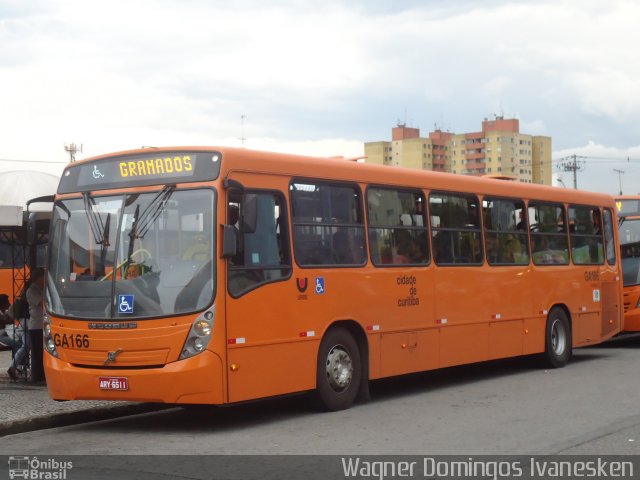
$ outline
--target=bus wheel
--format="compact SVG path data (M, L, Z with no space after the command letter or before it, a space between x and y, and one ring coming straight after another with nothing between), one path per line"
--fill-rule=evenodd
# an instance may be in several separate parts
M317 388L316 394L320 404L325 410L334 411L345 409L351 406L359 392L362 374L360 353L357 344L351 334L345 329L340 327L329 330L321 342L318 355L316 384Z
M572 348L572 341L570 325L566 313L561 308L553 308L548 316L546 326L544 359L546 366L553 368L560 368L565 366L568 362L571 356Z

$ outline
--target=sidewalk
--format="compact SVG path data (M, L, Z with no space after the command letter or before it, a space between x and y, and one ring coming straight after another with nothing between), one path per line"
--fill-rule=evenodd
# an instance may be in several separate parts
M56 427L135 414L159 409L164 407L156 404L123 402L117 401L79 401L57 402L51 399L48 394L46 385L33 385L21 379L17 381L11 380L6 373L11 361L11 350L0 351L0 437L23 432Z

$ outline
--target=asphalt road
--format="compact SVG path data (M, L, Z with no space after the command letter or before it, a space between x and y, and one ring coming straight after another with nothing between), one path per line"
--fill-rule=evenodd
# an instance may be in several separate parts
M542 454L640 454L640 335L615 339L598 347L576 350L572 361L566 368L555 370L540 369L533 358L512 359L454 368L373 382L371 401L341 412L321 413L314 411L305 395L275 399L228 407L194 411L178 408L128 417L3 437L0 453L8 455L163 454L258 454L415 455L458 454L462 455L501 454L523 455Z

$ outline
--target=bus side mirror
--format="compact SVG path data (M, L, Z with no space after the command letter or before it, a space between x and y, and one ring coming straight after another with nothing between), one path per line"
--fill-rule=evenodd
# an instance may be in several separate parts
M239 236L236 227L232 225L228 225L224 224L226 225L222 225L223 229L222 236L222 258L231 258L238 254L238 240Z
M29 214L27 221L27 245L32 246L37 244L37 238L36 217L36 213L33 212Z
M257 213L258 209L257 196L256 194L244 194L241 207L241 219L240 228L242 233L255 233L257 226Z

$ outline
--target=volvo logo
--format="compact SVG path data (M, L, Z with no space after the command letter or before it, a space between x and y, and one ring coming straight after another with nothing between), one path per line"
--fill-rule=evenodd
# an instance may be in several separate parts
M120 348L115 351L111 352L107 352L107 358L104 363L105 366L116 361L116 357L124 350Z

